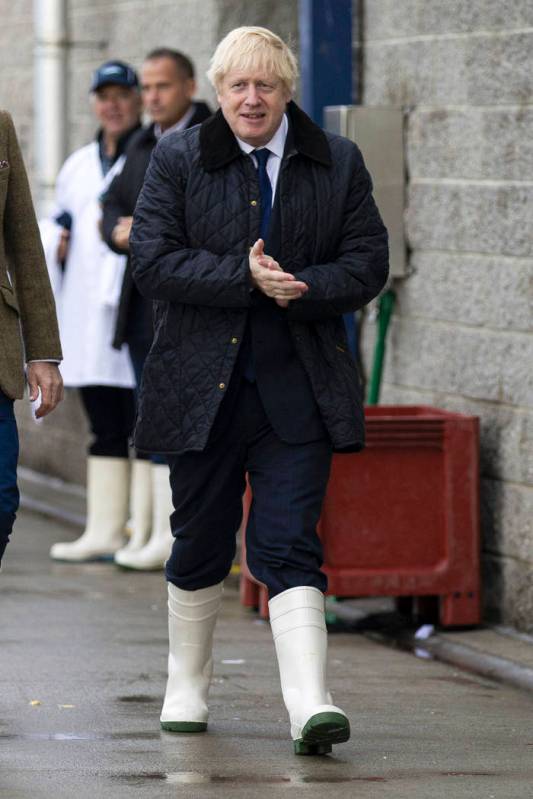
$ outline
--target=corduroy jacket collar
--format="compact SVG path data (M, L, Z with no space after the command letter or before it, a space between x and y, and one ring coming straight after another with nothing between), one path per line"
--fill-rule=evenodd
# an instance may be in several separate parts
M234 135L220 109L202 124L200 130L200 146L201 158L204 169L209 172L225 166L233 160L241 156L242 152ZM311 120L294 102L290 101L287 106L287 114L289 122L289 129L292 146L292 152L297 152L326 166L331 166L331 154L329 144L323 130Z

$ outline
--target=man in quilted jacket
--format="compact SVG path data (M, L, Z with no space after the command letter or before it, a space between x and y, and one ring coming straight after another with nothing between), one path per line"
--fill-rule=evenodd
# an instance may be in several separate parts
M207 695L211 676L213 631L226 578L235 552L235 535L242 520L242 498L247 472L253 495L246 533L247 563L254 577L268 587L270 616L283 693L296 754L323 754L350 736L346 714L333 703L325 683L327 637L324 616L324 595L327 585L316 528L328 479L332 451L356 451L364 445L364 421L358 373L347 348L342 315L357 310L377 295L386 281L388 269L387 234L372 196L371 181L356 144L322 131L290 100L297 75L296 57L281 39L264 28L245 27L232 30L216 48L208 74L217 92L220 110L200 126L164 137L156 147L135 212L130 246L133 258L133 275L140 292L154 301L155 339L144 368L135 438L137 448L168 453L174 511L171 517L174 545L166 565L169 599L169 676L161 717L163 730L198 733L207 729Z

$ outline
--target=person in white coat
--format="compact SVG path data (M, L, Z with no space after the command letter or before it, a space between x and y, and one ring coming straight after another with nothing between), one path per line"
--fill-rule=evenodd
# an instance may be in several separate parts
M194 63L184 54L168 48L158 48L147 54L139 73L144 109L152 121L150 125L136 133L128 145L124 168L113 180L104 198L102 224L104 238L112 250L120 255L129 255L129 235L135 206L154 147L162 137L201 124L212 112L205 103L192 101L196 88ZM133 461L132 480L131 536L127 544L115 554L115 562L122 568L141 570L162 570L169 556L173 540L169 518L173 511L168 465L165 456L151 453L150 461L137 459ZM138 386L140 389L143 366L151 346L154 332L151 300L143 298L136 289L131 273L131 264L128 260L123 280L113 343L118 349L127 344ZM151 480L152 492L145 488L147 479Z
M81 537L74 541L55 543L49 554L56 560L80 562L113 558L114 554L123 544L124 529L128 519L130 474L129 441L134 419L134 392L135 380L127 349L115 350L112 345L120 287L126 259L111 252L101 237L101 197L114 177L122 169L125 148L130 137L140 126L141 103L137 75L131 67L119 60L101 65L94 74L90 91L93 111L100 125L96 140L74 152L66 161L59 174L56 187L56 208L52 218L41 222L41 233L57 304L60 331L64 349L63 372L65 387L78 387L93 437L88 454L87 483L87 526Z

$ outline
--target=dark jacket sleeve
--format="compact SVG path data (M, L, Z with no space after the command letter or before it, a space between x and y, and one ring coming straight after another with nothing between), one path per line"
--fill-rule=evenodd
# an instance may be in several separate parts
M358 147L354 147L351 162L351 176L344 211L341 235L335 260L323 264L311 265L295 274L296 279L304 281L310 288L301 299L289 302L288 317L295 320L308 321L331 318L357 310L374 298L385 285L388 274L388 235L372 195L372 182Z
M10 272L13 279L20 309L20 318L24 343L26 360L61 359L62 355L54 301L25 168L11 117L6 113L3 118L8 130L8 145L11 168L4 212L4 231L6 250Z
M195 249L188 246L185 214L188 167L185 154L178 150L169 148L163 138L154 150L135 212L130 243L134 279L141 294L152 299L191 304L228 308L249 307L251 286L248 255L219 255L204 249Z
M104 195L103 201L102 224L102 234L105 241L111 250L119 254L124 254L129 252L116 246L112 238L112 233L118 222L119 217L129 215L128 210L124 205L123 198L123 185L126 179L123 175L127 165L127 161L123 171L115 176Z

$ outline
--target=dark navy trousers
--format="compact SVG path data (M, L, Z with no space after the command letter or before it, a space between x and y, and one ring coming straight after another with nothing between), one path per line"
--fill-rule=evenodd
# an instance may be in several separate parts
M188 452L178 456L168 456L174 509L170 524L175 540L166 568L167 580L185 590L196 590L220 582L228 575L235 555L236 535L242 520L242 498L245 488L245 473L249 476L253 497L246 535L247 562L253 576L267 586L271 598L284 590L298 586L313 586L325 592L328 580L321 570L322 549L316 530L329 475L332 451L330 439L324 436L306 443L290 444L282 441L274 432L268 420L255 383L242 379L230 409L221 406L207 448L202 452Z
M82 402L88 418L91 432L93 438L89 446L89 455L105 457L128 458L129 454L129 443L135 419L135 406L134 393L132 389L113 386L99 385L80 386L79 391Z
M11 533L19 503L19 494L17 486L17 466L19 447L17 428L13 408L13 401L0 391L0 563Z

